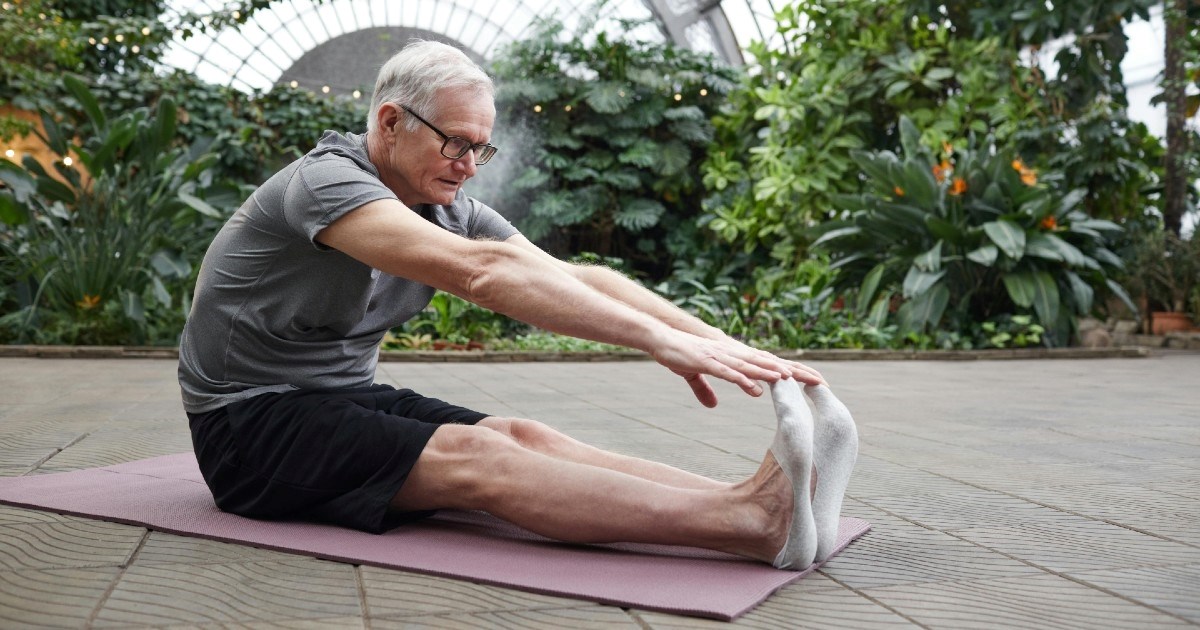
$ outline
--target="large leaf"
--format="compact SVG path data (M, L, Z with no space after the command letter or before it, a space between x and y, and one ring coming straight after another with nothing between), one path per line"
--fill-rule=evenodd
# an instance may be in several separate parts
M1014 260L1019 260L1024 254L1026 239L1024 230L1014 222L1004 219L985 223L982 227L989 238L1005 255Z
M63 83L67 90L79 103L91 122L96 133L100 135L107 124L107 119L97 100L83 81L72 75L68 74L63 76Z
M933 248L917 256L913 260L913 265L921 271L930 272L935 272L941 269L941 256L943 245L943 241L939 240Z
M889 312L890 304L893 293L889 291L882 294L875 302L866 318L866 323L877 328L881 328L885 323Z
M856 312L861 315L865 314L874 297L885 269L885 265L882 263L877 265L867 274L862 282L860 287L856 305Z
M916 159L921 153L920 136L920 132L910 118L902 115L899 125L900 130L901 142L905 155L909 159Z
M1066 262L1069 266L1080 267L1085 265L1085 255L1077 248L1056 235L1045 233L1034 233L1027 238L1024 254L1045 259Z
M1122 286L1113 280L1109 279L1106 279L1106 284L1111 291L1118 297L1135 316L1140 312L1138 308L1133 302L1128 294Z
M601 81L590 84L587 88L584 97L590 107L601 114L618 114L624 111L632 102L631 90L624 82Z
M6 185L9 191L18 202L25 203L36 190L36 184L26 171L8 160L0 158L0 181Z
M921 331L929 326L936 325L941 318L948 304L950 295L948 287L939 285L903 305L898 313L899 323L903 329L911 331Z
M11 225L18 225L27 221L29 217L29 213L27 208L16 200L12 194L7 191L0 190L0 224Z
M120 303L124 313L127 317L140 323L145 323L145 311L143 303L139 295L127 289L122 289L120 293Z
M1094 291L1092 287L1084 281L1075 272L1067 271L1066 276L1071 287L1077 314L1088 314L1091 310L1094 298Z
M165 250L159 250L151 257L150 262L155 271L160 275L169 278L185 279L191 274L191 266L185 258L177 254L173 254Z
M1060 302L1060 297L1057 285L1053 277L1048 271L1028 272L1006 274L1003 279L1012 301L1019 306L1027 308L1031 306L1035 309L1041 323L1048 327L1053 325L1057 319Z
M1003 275L1003 281L1010 297L1016 305L1025 308L1032 306L1036 291L1034 285L1033 274L1030 272L1023 272L1019 273L1012 273Z
M1052 275L1046 271L1033 272L1034 297L1033 305L1043 325L1048 328L1054 325L1058 317L1060 305L1060 296L1058 287Z
M999 255L999 249L994 245L989 244L981 247L966 254L966 256L969 260L986 267L990 267L994 265Z
M838 239L856 235L862 233L862 228L857 226L850 226L827 231L811 244L811 247L817 247L824 243Z
M905 298L912 298L923 294L936 284L946 273L945 269L935 272L928 272L922 271L915 266L910 267L903 282L903 294Z
M676 140L665 142L659 149L660 154L656 170L659 175L670 176L677 175L685 170L691 162L692 157L690 149L683 143Z
M224 215L218 210L203 200L183 191L179 191L179 199L193 209L202 214L211 218L219 219L223 219Z
M640 231L655 226L667 209L656 200L640 198L627 203L613 215L614 222L618 225L633 232Z

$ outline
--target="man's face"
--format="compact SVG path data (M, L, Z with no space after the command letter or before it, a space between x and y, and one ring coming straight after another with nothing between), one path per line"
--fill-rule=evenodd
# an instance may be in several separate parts
M405 122L413 119L412 115L397 106L398 125L394 128L391 147L385 168L381 168L382 179L406 205L429 204L449 205L464 182L476 174L478 166L471 150L458 159L445 158L441 152L444 141L430 126L419 122L414 132L405 128ZM446 135L463 137L475 145L490 142L495 116L495 110L492 100L488 95L465 89L442 90L435 101L436 107L425 120Z

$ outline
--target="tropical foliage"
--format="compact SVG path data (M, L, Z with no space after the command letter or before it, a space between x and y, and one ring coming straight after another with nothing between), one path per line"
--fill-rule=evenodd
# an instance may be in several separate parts
M1092 218L1078 208L1084 191L1062 191L1057 180L1039 175L1010 152L995 147L993 142L971 142L957 151L949 142L936 154L921 145L918 129L905 117L900 123L902 150L900 156L887 151L859 152L853 156L868 178L865 193L839 198L839 205L850 210L849 219L825 222L815 246L830 250L842 289L858 288L856 310L881 327L897 297L901 300L896 316L902 331L937 329L945 317L956 324L987 321L1002 315L1032 310L1037 322L1050 333L1049 340L1060 345L1069 342L1075 316L1091 313L1097 289L1129 299L1111 277L1123 263L1108 247L1110 236L1122 229L1110 221Z
M193 235L210 229L225 216L202 198L212 182L207 176L216 156L176 145L176 106L171 98L162 98L155 109L138 108L115 118L107 117L83 81L69 76L63 82L85 115L76 119L59 119L54 112L42 111L43 142L58 156L51 173L28 155L21 166L0 159L0 179L7 187L0 191L0 219L11 227L0 232L0 250L4 253L18 309L4 318L6 337L29 341L53 335L65 316L69 322L64 340L79 343L143 342L174 334L188 308L191 261L199 258L206 243L197 243ZM70 130L84 129L81 144L75 145Z
M501 53L493 66L497 81L498 129L519 130L504 136L516 157L509 193L494 200L496 207L521 215L519 225L530 238L543 241L552 252L564 256L583 251L624 258L635 268L658 276L669 267L671 256L680 252L692 230L702 190L698 168L713 134L709 120L723 96L734 84L735 72L712 57L669 44L616 37L588 22L571 34L558 21L543 21L529 38L514 43Z

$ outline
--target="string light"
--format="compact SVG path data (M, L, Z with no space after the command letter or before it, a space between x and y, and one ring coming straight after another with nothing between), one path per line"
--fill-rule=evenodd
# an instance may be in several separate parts
M68 156L63 159L63 163L64 165L69 167L73 165L73 160L72 158Z
M539 103L539 105L535 105L533 109L534 109L535 113L541 113L542 109L542 107Z
M699 92L700 96L707 96L708 92L706 88L701 88Z
M103 37L100 41L102 45L107 45L109 42L108 37Z
M241 16L240 11L235 10L232 14L233 19L238 20Z
M116 42L121 43L119 42L123 42L124 38L123 34L119 34L114 37Z
M678 102L682 100L682 95L679 93L675 93L673 99Z
M140 51L140 47L136 45L135 45L131 47L131 52L135 54L139 53Z
M362 91L355 89L352 93L353 98L356 99L360 99L362 95Z
M1 5L4 11L5 10L6 11L12 9L12 5L6 2Z
M626 95L624 90L620 90L618 93L619 97L620 97L624 98L625 96Z
M16 152L12 149L7 149L5 152L5 156L8 158L15 158L16 154Z
M293 80L289 83L290 87L294 89L298 87L298 81L294 80Z
M572 106L568 104L568 105L565 106L564 109L566 112L570 112L572 110Z
M89 44L94 46L97 43L95 39L93 38L89 38L88 40Z
M149 35L150 33L150 29L147 25L147 27L143 27L141 30L142 35Z
M328 94L330 91L330 87L326 85L321 88L322 93Z

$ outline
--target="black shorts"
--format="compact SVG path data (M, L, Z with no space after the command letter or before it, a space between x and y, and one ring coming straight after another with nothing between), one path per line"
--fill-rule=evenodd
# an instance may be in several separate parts
M368 388L345 390L301 390L256 396L206 413L188 414L194 447L201 471L219 509L251 518L322 521L378 534L405 522L428 516L433 512L389 512L389 502L399 490L434 431L442 424L474 424L488 415L405 390L377 384Z

